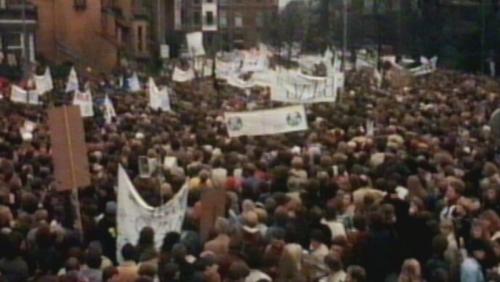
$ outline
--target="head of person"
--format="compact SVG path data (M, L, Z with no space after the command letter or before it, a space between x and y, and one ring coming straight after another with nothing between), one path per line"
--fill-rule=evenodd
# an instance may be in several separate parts
M137 261L137 251L135 247L132 244L128 243L122 247L121 253L124 261Z
M352 265L348 267L347 270L346 282L367 282L367 275L365 270L363 267L356 265Z
M415 282L421 281L422 277L421 276L421 267L419 262L415 259L408 259L406 260L405 260L402 266L401 272L399 277L398 282Z

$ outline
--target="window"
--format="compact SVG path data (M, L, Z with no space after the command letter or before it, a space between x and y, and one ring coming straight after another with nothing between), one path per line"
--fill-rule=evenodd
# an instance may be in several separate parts
M143 51L143 28L142 26L138 26L137 29L137 34L138 38L137 43L138 51L141 52Z
M243 19L241 13L235 13L235 17L234 19L235 23L235 27L243 27Z
M201 15L199 11L195 11L193 14L193 23L195 26L199 26L201 23Z
M264 23L264 16L263 12L258 12L256 16L255 22L256 20L256 26L259 27L263 27Z
M219 27L223 28L227 27L228 24L227 19L227 12L225 11L219 11Z
M87 6L87 1L85 0L74 0L74 9L79 10L85 10Z
M214 16L213 12L206 12L206 24L212 26L210 25L214 25Z
M22 40L23 42L22 34L20 33L8 33L4 35L3 40L7 49L11 50L14 49L22 49L23 47Z

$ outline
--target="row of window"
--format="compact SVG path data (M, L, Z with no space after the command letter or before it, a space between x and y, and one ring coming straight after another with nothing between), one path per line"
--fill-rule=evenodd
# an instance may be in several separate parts
M218 17L218 23L219 27L224 28L230 26L228 16L226 11L220 11ZM205 20L203 24L211 26L216 24L215 16L213 12L209 11L205 13L204 21ZM233 21L234 27L240 28L243 27L243 15L239 12L235 12ZM255 18L255 25L258 27L263 27L264 21L264 12L258 12ZM201 16L201 12L195 11L193 14L193 25L197 26L201 25L202 18Z

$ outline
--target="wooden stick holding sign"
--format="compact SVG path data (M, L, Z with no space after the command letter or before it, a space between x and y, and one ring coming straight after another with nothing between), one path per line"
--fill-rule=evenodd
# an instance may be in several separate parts
M64 107L53 108L48 111L48 117L52 149L52 157L54 165L55 182L56 190L60 192L72 192L71 197L75 210L75 214L77 227L83 236L83 232L78 195L78 188L88 187L91 183L90 178L89 167L83 122L78 106L62 106Z

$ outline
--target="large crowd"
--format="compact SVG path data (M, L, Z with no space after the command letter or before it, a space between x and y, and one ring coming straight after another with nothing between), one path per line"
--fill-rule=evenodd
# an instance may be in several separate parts
M96 116L84 119L92 185L79 190L82 230L75 223L74 203L68 193L60 193L55 189L46 111L49 105L59 105L71 101L63 91L63 81L47 98L45 106L16 105L5 99L0 101L0 281L53 281L98 282L102 281L237 282L382 282L387 281L410 282L469 282L500 281L500 156L493 128L489 124L490 116L500 103L500 84L488 78L442 70L400 86L385 80L380 89L367 70L348 73L344 92L336 103L320 103L306 106L309 131L269 136L228 138L223 112L278 107L278 103L272 102L266 89L239 90L205 79L182 85L171 85L175 91L171 96L172 112L152 111L145 94L117 92L113 78L102 77L91 84L96 98ZM154 246L155 229L143 228L138 241L116 250L116 201L117 171L120 164L125 168L144 200L154 207L166 202L188 181L188 208L181 232L167 233L160 249ZM200 201L202 193L210 189L225 189L227 213L217 219L207 240L201 241L200 221L204 211ZM152 158L176 157L178 166L160 167L160 177L140 177L140 159L143 155ZM110 125L105 122L98 102L108 92L118 114ZM30 141L22 140L19 130L27 119L35 122L37 126ZM228 177L214 179L215 171Z

